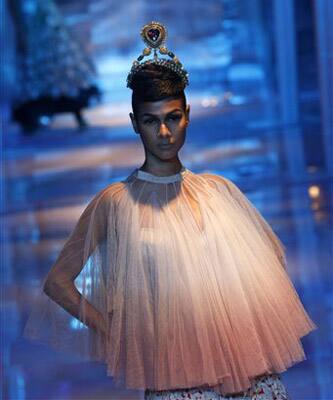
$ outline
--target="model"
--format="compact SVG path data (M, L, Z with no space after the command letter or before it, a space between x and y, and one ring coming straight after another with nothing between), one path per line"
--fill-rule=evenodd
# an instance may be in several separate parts
M189 76L174 54L165 47L166 28L158 22L151 22L142 28L141 35L147 46L134 63L128 76L127 84L133 91L131 121L144 146L145 159L143 164L122 181L112 183L95 195L84 211L53 266L43 281L40 296L25 329L25 336L42 340L83 359L104 362L116 386L145 391L145 399L225 399L229 397L241 399L288 399L288 394L278 374L306 358L300 338L317 328L306 312L296 291L287 274L283 246L268 224L237 187L225 177L209 173L195 173L181 163L178 153L184 143L190 112L184 92ZM72 321L82 321L74 327Z

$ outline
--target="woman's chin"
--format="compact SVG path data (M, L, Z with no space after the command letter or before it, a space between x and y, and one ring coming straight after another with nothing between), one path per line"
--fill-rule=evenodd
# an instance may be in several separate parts
M173 159L177 157L180 149L179 146L173 145L169 145L171 146L164 146L166 147L161 146L156 149L155 153L159 158L164 160L167 159Z
M165 151L163 152L159 152L158 154L158 158L162 160L176 159L175 158L177 157L178 153L179 152L175 152L169 151L170 152Z

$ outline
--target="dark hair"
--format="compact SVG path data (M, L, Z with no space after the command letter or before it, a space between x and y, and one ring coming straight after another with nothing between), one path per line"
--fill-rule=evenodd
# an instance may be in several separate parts
M157 101L165 99L169 99L182 98L184 110L186 107L186 99L184 91L185 86L180 77L173 71L163 66L155 64L148 64L135 74L131 83L132 95L132 105L133 113L135 114L139 102L148 101Z

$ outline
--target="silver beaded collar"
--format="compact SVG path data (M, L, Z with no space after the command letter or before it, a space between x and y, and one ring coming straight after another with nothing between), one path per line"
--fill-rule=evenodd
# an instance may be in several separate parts
M164 176L158 176L142 170L138 169L136 169L136 177L139 179L155 183L170 183L183 180L183 178L186 172L187 172L187 168L186 167L182 167L180 171L177 173L172 175Z

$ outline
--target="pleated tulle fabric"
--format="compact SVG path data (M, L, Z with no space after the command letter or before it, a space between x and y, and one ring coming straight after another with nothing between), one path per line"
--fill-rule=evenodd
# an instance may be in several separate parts
M123 181L111 184L95 196L85 209L54 264L42 283L33 309L24 329L24 336L47 344L83 360L104 362L107 367L107 375L112 376L117 387L158 390L210 386L223 395L247 390L251 384L250 378L267 373L282 372L294 364L306 359L300 338L317 328L306 312L286 271L283 246L270 227L255 208L231 181L221 176L207 173L197 174L184 167L179 173L168 177L158 177L137 169ZM66 288L68 276L72 276L79 291L107 322L107 338L85 325L86 303L82 301L80 322L59 304L66 304ZM47 277L54 279L59 288L55 301L51 299L41 290Z

